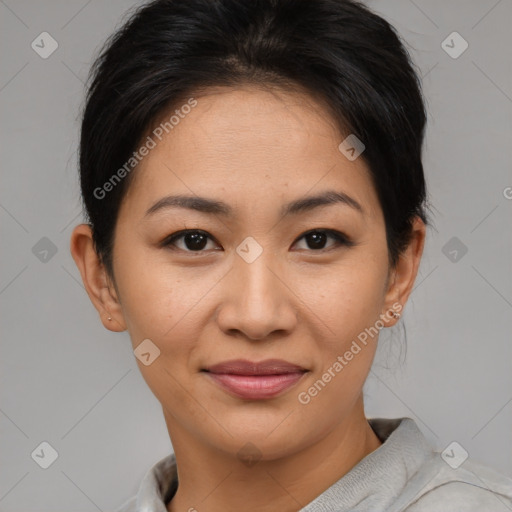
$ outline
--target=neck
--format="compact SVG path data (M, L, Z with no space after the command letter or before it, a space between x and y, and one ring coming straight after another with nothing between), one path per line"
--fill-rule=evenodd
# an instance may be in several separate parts
M178 469L179 485L176 494L167 506L168 512L188 511L221 512L231 510L292 512L301 509L352 469L357 463L382 444L367 422L361 397L351 414L345 418L333 429L315 443L287 456L272 460L260 460L253 465L247 465L231 454L217 449L200 441L178 425L172 417L165 416L174 449Z

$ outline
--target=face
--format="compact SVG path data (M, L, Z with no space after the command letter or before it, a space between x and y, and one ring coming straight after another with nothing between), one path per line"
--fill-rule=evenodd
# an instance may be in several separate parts
M200 442L232 454L251 441L269 460L311 445L353 414L373 359L378 338L375 327L394 323L388 312L397 297L391 294L384 218L367 168L361 157L351 161L337 148L343 139L321 104L303 94L249 87L239 89L219 88L197 97L197 105L168 132L142 160L120 210L115 234L113 263L119 309L114 311L116 321L128 329L134 350L145 340L150 354L157 347L160 354L148 365L136 360L146 382L162 405L170 433L185 432ZM220 375L206 370L226 361L241 360L260 362L276 358L301 369L274 365L278 377ZM162 199L177 195L192 198L188 202Z

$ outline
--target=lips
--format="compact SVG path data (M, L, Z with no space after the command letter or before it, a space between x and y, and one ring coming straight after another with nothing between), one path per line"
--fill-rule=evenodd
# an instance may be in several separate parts
M214 383L232 395L243 399L258 400L276 397L296 384L303 376L308 371L301 366L277 359L271 359L259 362L255 362L244 360L232 360L213 365L203 370Z

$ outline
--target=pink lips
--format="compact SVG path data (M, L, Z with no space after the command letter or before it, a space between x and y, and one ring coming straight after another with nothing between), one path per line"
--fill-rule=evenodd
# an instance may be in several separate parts
M300 380L307 370L297 365L292 364L283 360L272 359L259 362L253 362L245 360L233 360L214 365L205 369L209 377L217 384L231 394L240 398L254 400L272 398L287 390Z

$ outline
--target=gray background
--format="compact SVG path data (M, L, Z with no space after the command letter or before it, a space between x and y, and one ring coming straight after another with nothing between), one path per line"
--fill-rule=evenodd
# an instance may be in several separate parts
M0 511L111 511L136 492L146 469L172 450L159 404L140 375L127 332L119 334L105 330L87 296L68 248L72 226L81 222L76 163L80 106L83 101L83 84L95 52L136 2L121 0L0 0L2 65L0 83L2 185L0 195L2 262L0 269L0 303L2 319L0 430ZM436 230L429 230L427 245L415 288L402 317L407 329L407 358L400 366L401 329L383 331L376 360L365 387L367 417L412 417L439 452L455 439L474 458L512 477L512 340L512 232L510 225L512 202L512 114L511 0L386 0L367 3L396 27L408 44L423 76L429 114L424 163L434 209ZM49 32L60 46L48 59L42 59L30 46L42 31ZM58 451L58 459L46 470L35 463L30 454L45 440ZM454 60L440 45L455 30L470 44L464 53ZM41 252L49 244L46 237L55 245L56 254Z

